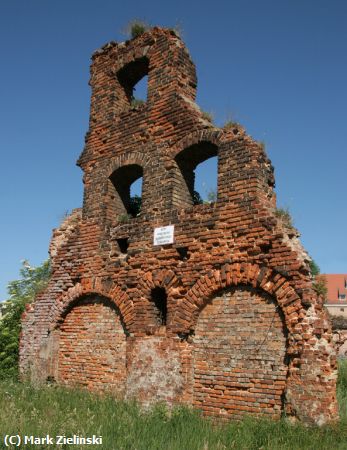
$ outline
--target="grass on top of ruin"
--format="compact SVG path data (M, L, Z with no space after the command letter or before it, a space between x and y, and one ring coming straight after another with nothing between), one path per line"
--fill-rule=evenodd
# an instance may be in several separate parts
M4 435L8 434L34 436L38 437L64 435L69 437L75 434L83 437L95 435L103 437L102 445L28 445L19 448L52 449L56 448L71 449L98 448L104 450L203 450L218 449L299 450L332 450L347 449L347 361L340 362L338 390L341 420L337 424L320 427L306 427L301 424L292 425L284 419L279 421L261 420L246 418L241 422L222 423L202 418L199 413L186 407L174 408L170 414L162 404L145 413L140 411L136 403L119 401L107 395L101 396L83 391L53 387L36 388L25 384L4 381L0 383L0 448L7 448L4 444Z

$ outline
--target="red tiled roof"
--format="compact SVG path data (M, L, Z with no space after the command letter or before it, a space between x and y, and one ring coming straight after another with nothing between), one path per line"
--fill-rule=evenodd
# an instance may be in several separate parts
M327 303L340 303L347 304L347 274L322 274L325 278L327 282L328 293L327 296ZM345 299L340 301L339 294L345 294Z

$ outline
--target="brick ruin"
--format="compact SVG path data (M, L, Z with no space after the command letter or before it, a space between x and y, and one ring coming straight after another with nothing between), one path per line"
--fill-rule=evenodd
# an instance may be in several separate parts
M158 401L193 405L205 414L226 418L255 413L278 419L282 414L310 423L322 424L337 419L336 386L336 358L330 325L320 299L313 288L308 256L301 246L296 230L286 225L276 213L273 168L262 146L247 135L242 127L236 124L220 129L207 120L195 103L197 81L195 67L182 41L172 30L155 28L134 39L121 43L111 42L93 54L90 83L92 91L89 131L78 164L83 171L84 192L83 209L74 211L54 233L50 248L52 275L48 286L27 309L23 316L20 349L21 375L37 382L52 380L64 385L83 386L93 390L107 390L126 398L134 397L145 405ZM218 160L218 189L216 202L201 204L194 203L194 170L199 163L216 156ZM174 225L174 243L153 245L154 228ZM130 192L131 183L143 177L141 213L133 213ZM132 101L135 83L148 75L148 95L145 104L137 105Z

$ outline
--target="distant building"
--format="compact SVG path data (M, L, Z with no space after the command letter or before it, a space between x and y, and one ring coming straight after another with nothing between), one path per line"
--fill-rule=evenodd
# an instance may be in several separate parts
M326 306L330 314L334 316L342 316L347 317L347 274L325 274L324 276L326 279L328 291L327 296Z

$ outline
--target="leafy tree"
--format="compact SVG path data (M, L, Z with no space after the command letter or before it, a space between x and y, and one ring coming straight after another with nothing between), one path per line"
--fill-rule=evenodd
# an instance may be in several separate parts
M327 284L327 282L325 276L320 274L320 269L316 262L312 259L309 263L310 268L313 279L313 287L316 292L319 296L323 297L323 300L326 300L328 291Z
M202 200L201 196L198 191L194 190L193 193L193 203L194 205L203 204L203 200Z
M216 189L212 189L212 187L207 193L207 199L208 203L213 203L217 201L217 193Z
M316 262L312 259L311 259L309 263L309 264L311 271L312 276L315 277L320 274L320 269Z
M24 261L20 270L21 279L10 282L8 288L9 299L3 305L3 315L0 319L0 379L17 377L18 371L19 337L21 329L21 325L20 320L26 304L32 302L37 294L44 289L48 282L50 275L50 263L48 259L41 265L37 267L32 267L28 261Z
M129 212L132 217L136 217L140 214L141 210L142 202L142 197L138 196L139 195L135 195L131 197L130 196Z

